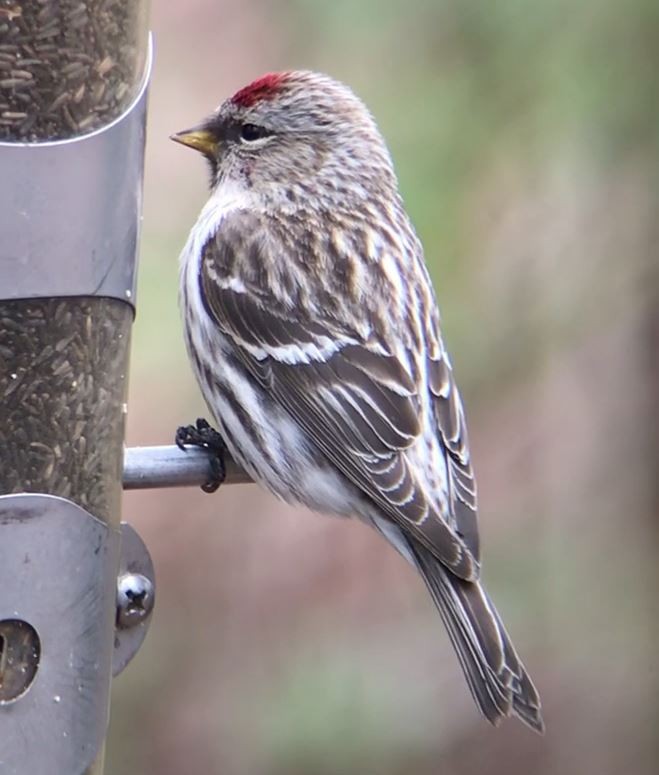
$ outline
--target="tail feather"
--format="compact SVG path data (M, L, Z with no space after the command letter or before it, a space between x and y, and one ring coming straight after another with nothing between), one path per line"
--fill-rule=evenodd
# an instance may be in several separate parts
M541 734L544 730L539 695L518 656L498 614L480 582L468 582L458 578L447 569L426 549L409 537L407 542L415 563L421 574L445 623L473 696L484 716L495 725L512 713Z

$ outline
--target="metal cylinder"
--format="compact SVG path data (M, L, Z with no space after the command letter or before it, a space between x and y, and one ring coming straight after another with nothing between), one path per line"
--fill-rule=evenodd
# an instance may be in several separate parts
M0 231L26 219L19 241L3 239L0 249L0 494L24 492L54 494L71 500L117 531L119 526L127 371L134 296L122 278L134 276L139 215L144 111L142 91L148 59L147 0L25 0L7 6L0 14L0 167L5 171L0 182ZM116 566L107 580L108 602L102 613L108 643L113 639ZM124 131L134 112L139 111L139 131ZM119 156L112 149L120 132L127 146ZM86 772L101 773L103 766L101 752ZM81 281L81 263L93 265L87 284ZM118 288L92 279L120 276ZM125 214L107 230L103 225L116 211ZM109 684L112 666L106 655L102 668ZM85 233L89 238L75 243L70 236Z
M136 447L126 448L124 458L123 486L125 490L129 490L172 487L195 486L200 487L212 479L213 473L207 451L199 448L189 447L183 451L174 445L166 446ZM248 483L252 481L248 474L227 454L224 458L225 474L224 484Z

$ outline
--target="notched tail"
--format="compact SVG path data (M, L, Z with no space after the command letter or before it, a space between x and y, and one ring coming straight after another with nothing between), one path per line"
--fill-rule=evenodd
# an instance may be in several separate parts
M542 734L544 729L539 695L519 658L495 608L480 583L463 581L449 571L425 548L412 540L408 539L415 563L420 571L447 628L473 696L481 711L488 721L496 725L505 717L516 715L531 728Z

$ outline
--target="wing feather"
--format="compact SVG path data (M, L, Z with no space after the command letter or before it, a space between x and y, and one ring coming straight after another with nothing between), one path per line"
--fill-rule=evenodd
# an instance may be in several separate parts
M211 244L205 251L200 281L206 307L224 333L234 341L237 355L247 370L291 415L335 466L381 508L386 515L423 544L436 557L461 578L472 579L478 575L478 565L468 545L428 500L404 454L419 436L419 399L414 382L402 363L376 340L366 340L348 327L335 322L312 320L280 303L264 305L261 294L244 291L239 283L219 282ZM442 426L451 440L456 421L450 408ZM474 542L469 530L464 533Z
M431 392L435 397L435 416L440 435L447 452L447 464L449 479L450 510L455 523L455 529L462 538L477 561L480 557L480 550L477 517L477 501L475 480L470 457L465 418L461 400L447 355L443 352L438 359L429 361L428 373Z

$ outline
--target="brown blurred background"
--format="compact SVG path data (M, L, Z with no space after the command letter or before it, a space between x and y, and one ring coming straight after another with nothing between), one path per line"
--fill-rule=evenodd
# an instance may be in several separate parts
M659 315L659 7L655 0L569 2L565 0L409 0L405 3L337 0L182 0L152 3L156 61L151 90L141 268L129 407L129 444L170 443L176 426L205 413L185 357L176 302L178 254L207 192L203 160L168 140L168 135L197 121L236 89L267 70L304 67L326 71L350 84L372 109L393 152L405 201L424 243L441 305L445 332L465 399L480 491L486 581L543 696L548 734L539 738L512 721L494 731L477 714L438 616L419 579L383 541L360 525L293 510L251 485L224 488L211 497L191 489L126 495L125 512L151 547L158 575L158 604L150 635L136 660L114 684L108 770L112 775L247 775L546 773L654 773L659 771L657 615Z

